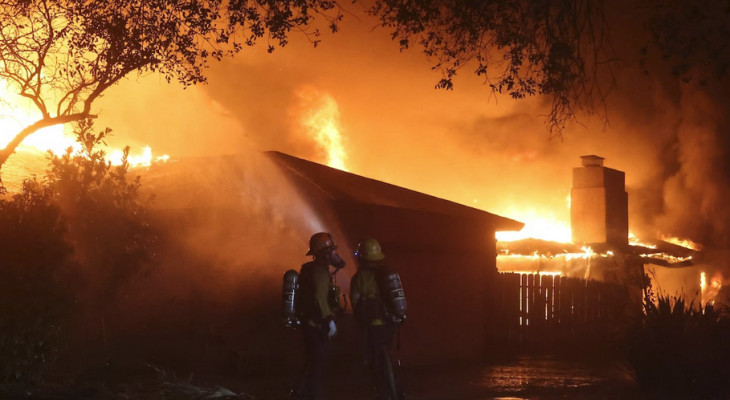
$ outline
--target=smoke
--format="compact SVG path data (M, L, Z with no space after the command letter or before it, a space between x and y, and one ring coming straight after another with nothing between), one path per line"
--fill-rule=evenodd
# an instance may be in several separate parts
M120 148L130 145L132 154L142 153L145 146L151 147L153 158L166 154L174 158L231 154L250 150L250 141L243 126L224 105L209 97L204 88L199 86L183 89L179 86L167 83L155 75L147 75L127 80L109 89L96 105L99 116L94 125L99 128L106 127L112 128L112 135L107 141L111 148Z
M730 211L726 206L730 188L728 184L728 130L730 126L722 104L727 104L726 96L712 92L706 89L686 88L682 98L682 119L676 131L678 169L664 183L665 208L657 221L659 228L666 231L684 231L690 237L711 248L726 248L730 243Z
M614 22L612 45L620 62L612 63L612 71L599 76L603 88L616 84L606 99L607 123L601 115L579 115L559 139L550 139L544 124L549 102L540 96L518 101L491 94L487 85L466 66L457 75L454 92L433 89L440 76L416 48L401 53L385 30L373 29L377 22L358 13L347 15L338 35L327 35L316 49L304 37L293 35L288 46L269 55L264 48L245 49L240 57L214 64L209 71L209 85L183 91L154 82L154 77L144 77L137 83L126 83L107 95L103 114L120 138L133 138L173 157L239 153L247 148L251 151L277 150L322 163L330 162L326 153L302 128L301 120L305 107L301 94L304 88L336 102L343 148L350 171L523 221L534 214L558 221L569 221L568 201L573 167L579 166L581 155L596 154L606 158L605 166L626 172L631 231L642 239L671 236L694 241L708 248L730 249L730 214L723 202L728 196L728 121L722 105L728 104L727 83L706 86L678 81L657 54L646 59L649 75L639 65L640 48L648 39L639 23L643 17L633 4L612 4L608 18Z
M307 249L307 240L312 233L325 230L325 223L289 183L278 168L263 154L250 149L237 155L191 158L155 165L144 173L144 188L154 195L153 208L159 210L162 222L167 228L164 235L170 238L174 246L187 252L186 256L203 263L206 273L221 277L216 292L221 293L221 287L252 276L276 277L277 283L286 269L297 268L305 260L303 256ZM190 259L177 259L180 255L174 255L176 265L188 263Z

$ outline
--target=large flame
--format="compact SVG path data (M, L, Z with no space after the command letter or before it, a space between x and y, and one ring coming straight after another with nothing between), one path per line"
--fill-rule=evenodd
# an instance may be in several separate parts
M513 209L502 212L502 215L507 215L511 218L525 223L524 227L521 231L513 232L496 232L496 237L498 241L512 241L529 238L539 239L564 243L569 243L571 240L571 231L570 224L562 220L549 210L540 210L536 208L530 208L528 209Z
M299 122L306 133L326 154L326 164L331 167L347 171L346 165L347 155L343 143L341 132L340 116L338 104L330 94L309 86L300 89L297 94L303 106L303 110Z

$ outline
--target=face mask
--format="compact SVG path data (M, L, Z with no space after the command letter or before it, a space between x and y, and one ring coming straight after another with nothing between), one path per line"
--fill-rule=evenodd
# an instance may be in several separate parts
M333 250L329 255L329 258L331 265L337 269L341 269L345 266L345 262L336 251Z

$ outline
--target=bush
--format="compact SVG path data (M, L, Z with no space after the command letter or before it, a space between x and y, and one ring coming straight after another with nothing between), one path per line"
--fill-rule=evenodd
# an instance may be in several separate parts
M152 247L156 239L148 219L145 205L139 199L140 180L128 178L127 149L121 166L113 166L105 160L105 152L98 149L110 131L92 133L92 125L88 120L78 124L77 136L83 150L76 155L70 150L60 156L50 155L51 168L42 183L35 178L25 181L20 192L10 198L0 198L0 383L40 383L51 369L61 350L70 345L72 336L78 338L84 347L90 345L85 336L89 317L104 322L104 314L114 303L118 290L151 264ZM81 321L84 332L71 330L72 324ZM101 332L106 346L106 332Z
M71 266L70 258L71 248L64 240L66 229L58 207L52 202L52 192L33 178L24 182L21 192L10 199L0 200L0 254L2 258L0 265L0 382L40 383L54 363L65 342L64 338L73 298L64 283Z
M83 272L80 276L82 287L78 289L85 295L84 304L98 306L101 313L113 303L119 290L135 276L152 264L152 248L157 238L150 224L146 206L139 196L140 177L130 178L127 160L129 148L125 149L121 165L114 166L105 160L106 153L99 148L110 133L109 129L94 133L92 122L83 120L76 128L77 140L82 146L80 153L74 153L69 149L64 155L51 157L51 168L47 176L49 186L69 226L68 241L73 244L76 259L83 268Z
M650 392L657 393L664 397L675 398L688 396L692 398L728 398L730 394L730 345L728 341L730 337L730 321L724 311L710 304L696 305L692 302L687 303L683 296L672 297L664 295L645 297L643 319L630 348L629 359L636 372L637 379L642 388Z

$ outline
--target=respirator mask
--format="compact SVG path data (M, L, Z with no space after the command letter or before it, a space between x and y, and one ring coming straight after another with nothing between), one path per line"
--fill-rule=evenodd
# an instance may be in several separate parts
M338 270L345 267L345 262L340 256L337 251L333 249L329 254L329 260L331 265Z

